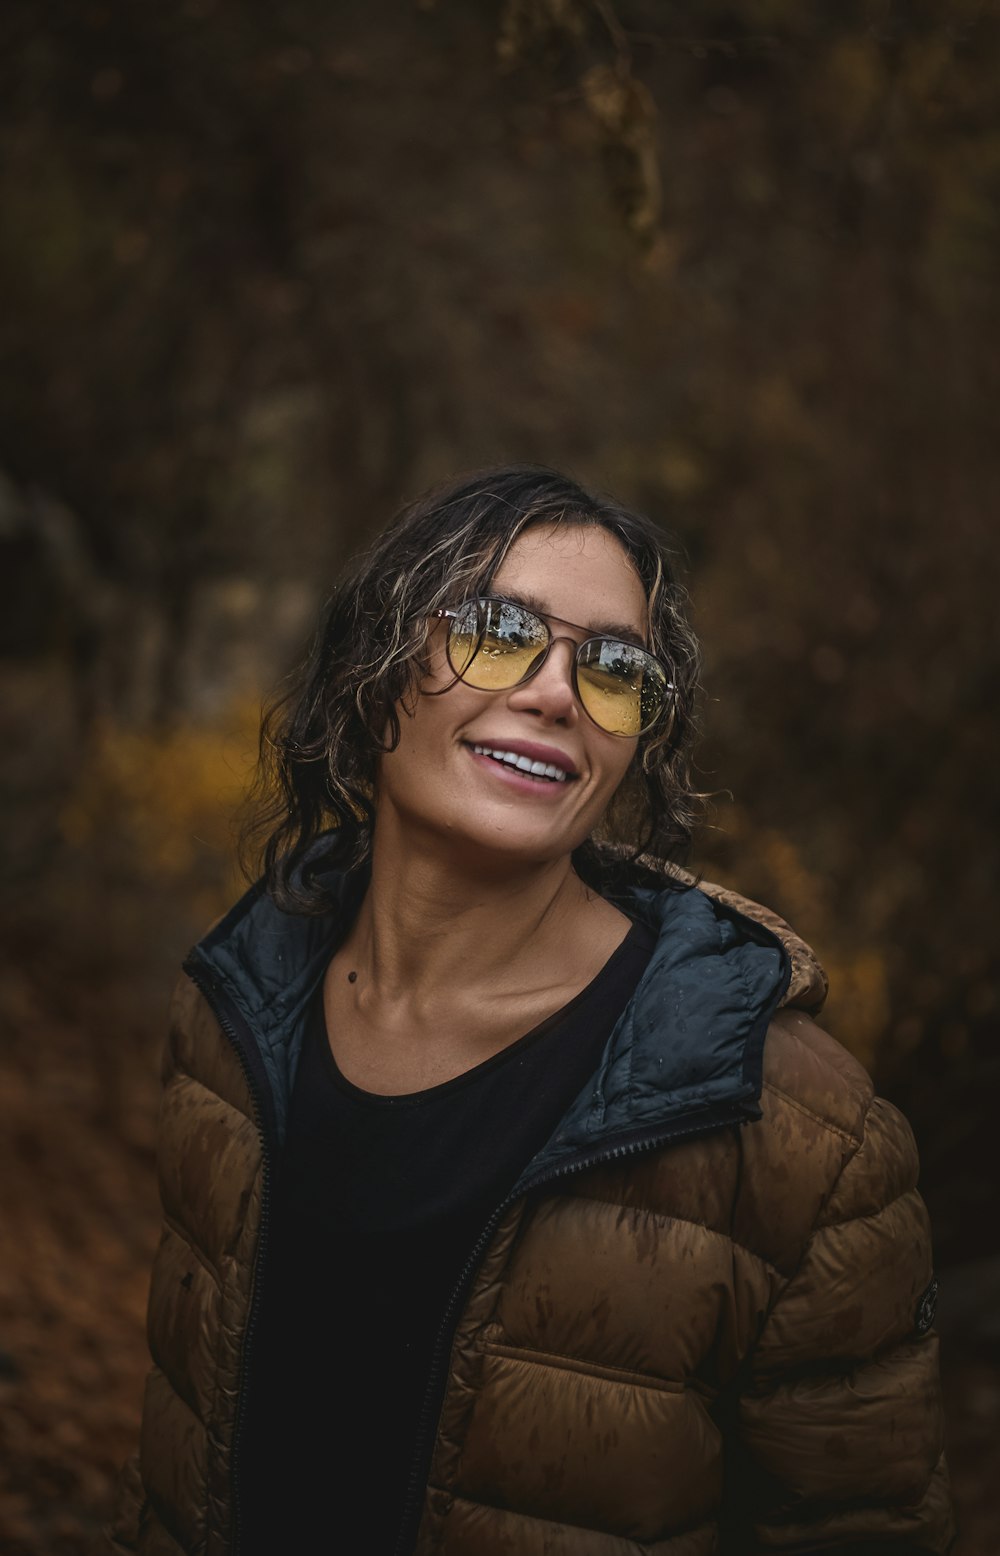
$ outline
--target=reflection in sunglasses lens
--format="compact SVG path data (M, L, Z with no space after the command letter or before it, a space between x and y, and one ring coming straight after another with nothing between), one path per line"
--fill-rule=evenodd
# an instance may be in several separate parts
M447 644L448 658L454 673L476 689L508 690L527 678L547 651L552 636L545 622L531 611L508 602L483 600L467 602L451 620ZM650 655L633 645L613 639L597 637L581 645L577 653L576 676L578 694L589 716L606 732L635 737L649 728L661 711L668 691L664 668Z

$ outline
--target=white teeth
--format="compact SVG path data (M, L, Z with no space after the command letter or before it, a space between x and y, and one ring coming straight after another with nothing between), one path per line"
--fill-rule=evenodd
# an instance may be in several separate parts
M474 743L473 748L476 754L488 756L507 765L511 765L532 776L542 777L559 782L566 782L568 773L554 764L546 764L512 752L492 748Z

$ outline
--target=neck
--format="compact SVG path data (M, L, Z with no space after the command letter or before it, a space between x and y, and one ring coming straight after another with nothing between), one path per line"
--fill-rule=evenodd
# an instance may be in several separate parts
M343 973L357 973L356 989L360 1002L424 1028L461 1005L483 1010L574 979L581 964L598 968L627 929L627 919L581 882L567 857L543 863L499 862L451 854L439 839L402 838L398 827L380 820L373 843L371 884L349 937L336 959Z

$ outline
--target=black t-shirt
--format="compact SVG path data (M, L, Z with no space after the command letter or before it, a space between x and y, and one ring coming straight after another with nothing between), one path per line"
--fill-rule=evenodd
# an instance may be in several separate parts
M441 1334L449 1298L485 1225L597 1068L602 1049L649 961L655 936L637 923L592 982L563 1008L499 1054L444 1084L404 1096L381 1096L358 1089L339 1072L328 1042L321 989L315 997L290 1103L285 1149L275 1181L269 1249L251 1365L241 1462L240 1505L245 1550L261 1556L300 1551L391 1556L398 1533L434 1346Z

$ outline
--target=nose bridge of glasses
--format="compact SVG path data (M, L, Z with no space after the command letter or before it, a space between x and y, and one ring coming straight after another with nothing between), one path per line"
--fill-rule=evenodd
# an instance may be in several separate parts
M534 657L530 665L518 684L523 685L527 682L537 680L540 673L546 672L546 678L550 674L561 680L572 696L576 696L575 675L576 652L578 645L573 639L562 635L556 636L550 631L545 644ZM560 663L560 656L552 651L560 644L567 644L569 648L569 656Z
M573 638L549 632L549 639L519 683L522 687L528 682L533 682L544 697L544 689L549 688L547 695L557 703L565 701L567 706L580 701L580 694L577 684L577 650L579 646ZM559 654L560 643L568 647L568 654Z
M562 667L568 684L573 686L575 665L580 643L565 634L555 634L550 632L548 643L536 666L538 670L548 661L553 659L553 651L561 644L567 645L569 650L568 656L563 659ZM556 664L560 662L556 657Z

